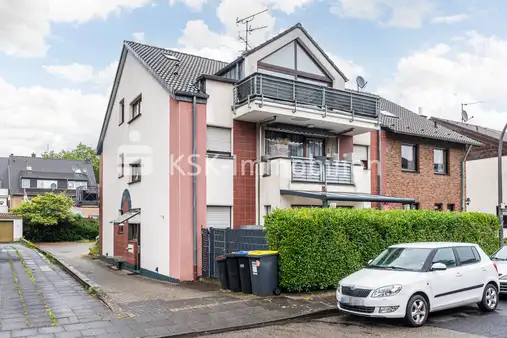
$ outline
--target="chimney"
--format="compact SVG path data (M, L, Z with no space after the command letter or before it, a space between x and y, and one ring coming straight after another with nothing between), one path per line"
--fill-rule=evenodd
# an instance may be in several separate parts
M32 158L35 158L36 156L35 152L34 154L33 152L31 155Z
M422 115L423 112L423 108L422 107L418 107L418 114L421 115Z

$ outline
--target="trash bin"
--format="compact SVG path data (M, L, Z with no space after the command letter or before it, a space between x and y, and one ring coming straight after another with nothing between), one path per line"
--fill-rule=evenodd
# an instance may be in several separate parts
M239 266L237 257L235 253L229 253L231 254L226 254L227 262L227 270L229 278L229 282L230 290L233 292L241 292L241 283L239 273Z
M237 258L239 266L239 273L241 285L241 291L247 294L251 294L252 292L251 276L249 259L248 255L249 251L239 251L234 253Z
M259 296L280 295L280 289L278 285L278 251L261 250L259 251L250 251L248 254L250 266L252 289L252 294Z
M217 257L216 258L216 263L218 268L219 276L221 287L221 289L225 290L229 290L230 288L229 284L229 280L226 261L226 257L224 256L219 256Z

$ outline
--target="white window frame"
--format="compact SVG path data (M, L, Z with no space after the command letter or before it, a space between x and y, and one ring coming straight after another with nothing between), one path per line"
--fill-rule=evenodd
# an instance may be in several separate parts
M84 189L87 189L88 185L88 182L86 181L68 181L68 189L74 190L80 187L84 187Z
M130 105L131 111L131 121L136 118L142 114L142 95L140 94L137 98L132 101Z
M30 188L30 179L22 179L21 182L21 188Z
M232 129L224 127L213 126L207 125L206 149L208 154L220 154L230 156L232 152Z
M141 161L137 161L130 164L131 170L131 183L140 182L142 177L142 165Z
M40 189L57 189L58 187L58 181L56 180L48 180L38 179L37 182L37 188ZM50 186L53 184L57 185L54 188Z
M223 206L211 205L207 205L207 209L206 211L208 215L208 208L223 208L223 209L227 208L228 210L229 218L228 227L226 227L222 225L218 225L214 226L215 225L206 223L206 227L209 228L213 227L214 228L221 228L223 229L232 228L232 207L230 206ZM207 218L207 223L208 221L208 216Z

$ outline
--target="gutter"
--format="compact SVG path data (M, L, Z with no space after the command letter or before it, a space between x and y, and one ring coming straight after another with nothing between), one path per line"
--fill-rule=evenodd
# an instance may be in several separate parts
M466 211L466 206L465 185L465 178L466 164L466 160L473 146L471 144L467 146L467 149L465 154L461 162L461 201L461 209L462 211Z
M192 186L193 208L193 274L194 280L197 280L198 275L197 274L197 179L196 175L197 171L197 165L196 161L197 153L197 139L196 141L197 134L196 127L197 121L196 104L197 98L194 94L192 101Z

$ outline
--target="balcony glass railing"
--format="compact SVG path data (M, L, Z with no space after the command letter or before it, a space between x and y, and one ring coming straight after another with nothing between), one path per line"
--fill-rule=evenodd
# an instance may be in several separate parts
M353 184L352 163L348 161L328 161L326 165L323 162L306 158L292 158L292 181L315 183L322 183L326 182L332 184Z
M249 103L251 100L260 98L269 101L292 104L296 107L301 105L310 107L325 111L329 113L337 112L343 112L361 116L377 118L380 110L379 97L375 95L346 90L342 90L302 82L259 73L254 73L237 84L234 89L234 108Z

